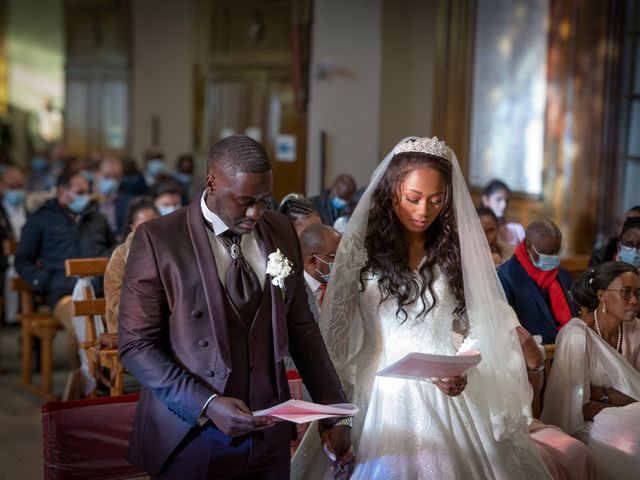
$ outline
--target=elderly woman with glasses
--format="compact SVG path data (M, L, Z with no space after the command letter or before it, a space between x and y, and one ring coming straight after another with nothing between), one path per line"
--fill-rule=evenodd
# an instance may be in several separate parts
M599 468L607 478L636 478L640 467L640 358L640 321L637 317L640 309L640 281L636 267L624 262L608 262L585 272L570 289L574 299L582 308L582 317L572 319L559 332L556 341L556 352L544 400L544 408L541 418L545 423L554 424L588 444L594 454Z

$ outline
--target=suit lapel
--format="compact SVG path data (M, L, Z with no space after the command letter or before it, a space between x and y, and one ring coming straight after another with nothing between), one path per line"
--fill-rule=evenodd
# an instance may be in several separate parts
M227 367L231 368L231 360L229 336L227 326L227 317L225 306L223 287L218 277L216 264L209 240L200 206L200 198L191 203L188 208L187 221L189 231L192 241L198 267L202 281L207 305L209 311L211 324L215 335L218 350L223 361Z
M284 302L281 296L280 289L272 284L270 276L266 275L265 282L268 282L270 293L271 291L271 308L272 326L274 342L274 354L276 363L282 360L288 353L288 333L285 314L285 307ZM263 217L256 225L257 232L260 238L259 241L262 252L267 262L269 254L275 252L277 247Z

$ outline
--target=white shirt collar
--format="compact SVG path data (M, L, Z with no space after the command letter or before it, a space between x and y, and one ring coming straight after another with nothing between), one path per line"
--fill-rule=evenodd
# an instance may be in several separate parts
M213 229L216 236L218 236L228 230L230 228L221 220L219 216L210 210L206 204L205 197L206 199L206 192L203 193L200 204L202 213L205 219L211 224Z
M319 281L305 271L303 271L305 280L306 281L308 286L312 292L315 292L320 288L321 284Z

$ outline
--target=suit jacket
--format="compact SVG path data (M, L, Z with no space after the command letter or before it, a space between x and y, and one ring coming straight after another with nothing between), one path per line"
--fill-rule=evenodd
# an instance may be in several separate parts
M130 460L152 474L159 471L169 456L192 429L198 429L197 421L203 406L212 393L223 394L229 375L232 370L227 313L225 309L225 290L218 276L214 256L207 235L198 197L190 205L167 216L144 223L135 232L126 266L121 297L119 324L119 346L122 363L143 385L130 441ZM347 401L308 304L299 245L291 223L284 216L266 210L256 227L265 258L277 248L293 263L294 273L285 279L285 300L278 289L266 279L271 296L271 319L274 357L273 362L280 402L290 398L283 360L290 352L314 401L321 403L338 403Z
M333 227L334 222L342 215L346 214L347 210L346 208L339 212L332 206L330 197L329 196L329 190L326 190L318 195L311 197L310 200L314 208L320 215L322 223Z
M532 335L541 335L544 343L555 343L558 325L553 316L546 290L539 287L529 275L514 255L511 259L499 267L497 271L508 301L515 311L520 322ZM569 272L560 267L557 278L565 293L566 298L573 315L577 317L577 308L567 294L573 281Z

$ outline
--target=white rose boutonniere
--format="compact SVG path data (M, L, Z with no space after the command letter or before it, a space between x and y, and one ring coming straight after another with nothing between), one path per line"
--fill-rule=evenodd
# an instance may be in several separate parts
M278 248L275 252L269 254L266 269L266 273L272 277L271 283L275 286L279 287L282 298L285 299L285 291L284 280L293 273L293 266L290 260L283 255Z

